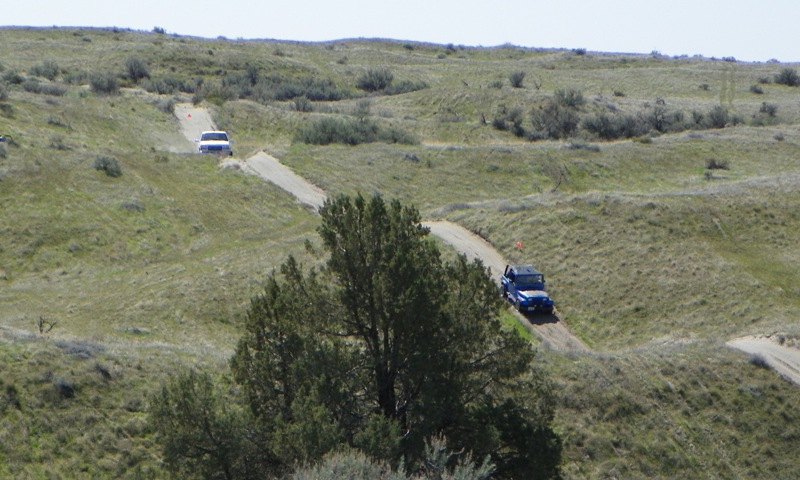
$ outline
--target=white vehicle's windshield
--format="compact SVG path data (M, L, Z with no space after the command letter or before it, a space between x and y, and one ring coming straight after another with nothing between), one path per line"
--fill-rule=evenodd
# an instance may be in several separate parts
M201 139L203 141L227 141L228 139L227 135L223 132L212 132L210 133L206 133L202 134Z

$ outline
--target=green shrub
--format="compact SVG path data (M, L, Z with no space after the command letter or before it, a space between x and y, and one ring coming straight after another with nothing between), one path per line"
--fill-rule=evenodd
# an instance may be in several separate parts
M93 92L100 94L113 95L119 93L119 84L115 75L108 73L95 73L90 76L90 86Z
M30 73L35 76L42 77L52 81L58 76L60 72L60 68L56 62L52 61L44 61L43 63L36 65L31 68Z
M25 78L21 75L15 70L9 70L3 74L2 78L5 83L10 84L18 85L24 82Z
M70 85L80 85L89 84L91 76L88 71L79 71L67 74L63 76L63 82Z
M299 130L295 136L295 140L304 143L319 145L337 144L355 145L366 143L379 142L409 144L415 144L419 141L409 133L395 127L391 127L382 130L376 122L368 119L359 119L347 117L325 117Z
M118 177L122 175L122 170L118 160L113 157L103 156L99 156L94 160L93 168L97 170L104 171L108 176L113 177Z
M533 110L530 115L531 122L533 126L533 131L527 136L531 140L535 140L547 138L556 139L567 138L575 133L580 123L580 117L575 108L567 107L555 98L551 98L544 106Z
M751 93L758 94L762 94L764 93L763 89L760 85L754 84L753 86L752 84L749 90Z
M314 109L313 103L305 96L301 96L294 99L293 104L294 102L294 107L296 111L301 112L307 113L308 112L312 112Z
M765 114L770 117L775 117L777 113L778 109L778 105L773 103L763 102L758 112Z
M721 106L717 105L708 113L707 117L707 124L709 128L723 128L729 123L730 117L728 110Z
M513 88L523 88L523 83L525 76L525 72L521 71L514 71L509 75L509 79L510 83Z
M8 100L8 92L7 87L5 83L0 82L0 101L4 101Z
M170 115L174 114L176 101L175 98L168 98L164 99L158 99L155 103L156 107L161 111L165 113Z
M357 80L356 85L357 88L368 92L375 92L383 90L387 88L392 84L394 77L390 70L383 68L377 69L369 69Z
M59 83L41 83L34 79L28 79L22 85L24 90L32 93L56 96L62 96L67 92L67 88L63 85Z
M519 108L514 108L507 111L504 110L492 120L492 125L497 129L503 131L510 131L515 135L519 137L525 136L526 132L522 126L523 116L523 111Z
M629 115L610 115L606 113L600 113L583 120L582 127L587 131L605 140L610 140L622 138L632 138L644 134L647 129L646 125L637 117Z
M128 79L136 83L145 78L149 79L150 75L146 63L142 60L136 57L131 57L126 60L125 66Z
M789 86L800 86L800 76L795 69L786 67L780 73L776 75L774 80L776 84L779 84Z
M581 91L570 88L568 89L560 89L556 90L555 95L556 101L563 106L573 108L581 108L585 103L585 99Z
M378 141L385 143L409 145L415 145L419 144L419 140L411 133L398 127L390 126L391 127L379 129L378 134Z
M226 85L236 87L241 98L251 98L256 101L263 103L292 100L299 97L305 97L312 101L334 101L351 97L348 93L339 88L331 79L312 77L314 76L290 77L282 75L260 76L255 85L251 84L250 76L238 74L238 79L231 77L226 77Z
M326 145L336 143L351 145L356 145L373 141L377 133L378 127L374 122L334 117L325 117L306 127L301 129L296 136L296 140L305 143L319 145Z

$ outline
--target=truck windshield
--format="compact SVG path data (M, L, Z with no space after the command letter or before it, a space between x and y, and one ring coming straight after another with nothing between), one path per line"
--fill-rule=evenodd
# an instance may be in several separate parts
M540 287L543 282L543 275L520 275L516 277L515 283L519 288L523 288L527 286L534 286L539 284Z
M218 133L216 132L212 133L206 133L202 135L201 140L208 141L224 141L228 140L228 139L226 134L221 132Z

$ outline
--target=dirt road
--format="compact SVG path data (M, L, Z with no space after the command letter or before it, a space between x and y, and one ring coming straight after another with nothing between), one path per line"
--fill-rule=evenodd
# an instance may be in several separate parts
M478 236L461 226L447 221L424 222L424 224L431 229L431 233L440 238L470 259L479 258L491 271L493 279L499 284L499 277L508 262L497 251L493 246ZM543 341L550 348L558 351L589 352L590 348L570 331L565 322L556 315L537 315L527 316L515 311L515 313L521 323L527 327Z
M197 150L194 141L200 137L201 132L216 129L213 121L207 109L195 107L191 104L185 103L180 103L175 105L174 114L180 121L181 130L185 137L190 142L185 147L187 152L193 152Z
M236 160L244 171L258 176L277 185L296 197L302 203L316 210L323 204L326 198L325 192L308 182L268 154L260 152L245 160ZM506 262L495 249L481 238L460 226L446 221L431 221L424 224L430 228L432 233L451 245L469 258L480 258L491 270L493 277L498 281ZM747 337L728 342L729 346L749 353L763 356L767 363L779 372L800 385L800 350L779 345L765 337ZM571 332L565 322L557 316L526 317L518 313L518 317L523 324L527 326L551 348L558 351L589 352L590 348ZM200 131L215 129L214 124L207 110L186 104L178 104L175 109L175 115L179 119L183 133L190 143L199 136Z
M750 336L729 341L725 344L750 354L762 357L768 365L794 383L800 384L800 350L784 346L767 336Z

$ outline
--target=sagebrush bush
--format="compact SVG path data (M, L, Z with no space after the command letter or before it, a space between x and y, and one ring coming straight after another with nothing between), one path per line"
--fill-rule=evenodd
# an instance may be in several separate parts
M28 79L22 85L24 90L32 93L56 96L63 96L67 91L67 87L59 83L41 83L34 79Z
M729 123L730 115L727 109L719 105L715 105L711 110L706 117L707 119L707 123L709 128L723 128Z
M97 170L104 171L108 176L113 177L118 177L122 175L122 170L118 160L114 157L102 156L98 156L95 160L93 166Z
M174 114L176 101L175 98L168 98L164 99L158 99L155 103L156 107L161 111L165 113L170 115Z
M358 89L370 92L375 92L383 90L389 87L392 83L394 79L394 76L390 70L385 68L379 68L377 69L369 69L361 76L357 79L356 86Z
M5 83L9 84L18 85L24 83L25 77L21 75L15 70L9 70L3 74L2 79Z
M545 105L537 109L532 110L530 114L530 119L534 130L528 136L529 140L534 140L546 138L555 139L567 138L576 132L580 123L580 117L576 109L567 106L555 98L551 98Z
M7 152L6 147L4 143L0 143L0 159L3 159L7 158Z
M511 108L513 109L501 111L492 121L492 125L497 129L503 131L511 131L516 136L521 137L525 136L526 132L522 126L523 118L524 120L523 110L520 108Z
M110 95L116 95L119 91L119 84L115 75L108 73L95 73L90 76L90 86L92 91L96 93Z
M779 108L777 104L773 103L763 102L758 112L765 114L770 117L775 117Z
M781 72L776 75L774 80L776 84L779 84L789 86L800 86L800 76L795 69L786 67Z
M308 112L313 112L314 108L313 104L307 97L303 96L301 97L296 97L293 102L295 111L307 113Z
M0 101L4 101L8 100L8 91L7 87L5 83L0 82Z
M89 84L91 76L89 72L85 71L78 71L69 73L63 76L63 82L70 85L82 85Z
M140 83L141 87L147 91L152 93L163 94L171 94L179 92L190 93L194 93L196 87L190 82L186 82L176 78L167 77L154 80L147 80Z
M623 138L634 138L647 132L647 124L640 117L629 115L612 115L605 113L599 113L584 119L581 126L587 131L605 140L611 140Z
M45 61L42 63L31 67L30 72L33 76L42 77L52 81L59 75L60 71L60 67L56 62L52 61Z
M563 106L573 108L581 108L586 102L582 92L576 89L569 88L567 89L560 89L556 90L555 95L557 102Z
M401 129L394 127L381 129L377 123L369 119L360 119L349 117L325 117L299 130L295 136L295 140L304 143L319 145L326 145L336 143L348 145L356 145L364 143L380 142L408 144L415 144L419 141L411 134Z
M510 83L513 88L522 88L525 76L525 72L521 71L514 71L509 74L509 79Z
M146 78L150 78L150 73L147 69L147 64L141 58L131 57L125 61L125 70L128 75L128 79L136 83Z
M325 117L308 126L299 130L296 136L296 140L305 143L319 145L326 145L335 143L339 143L349 145L355 145L372 142L377 135L378 126L375 122L369 121L335 117Z

